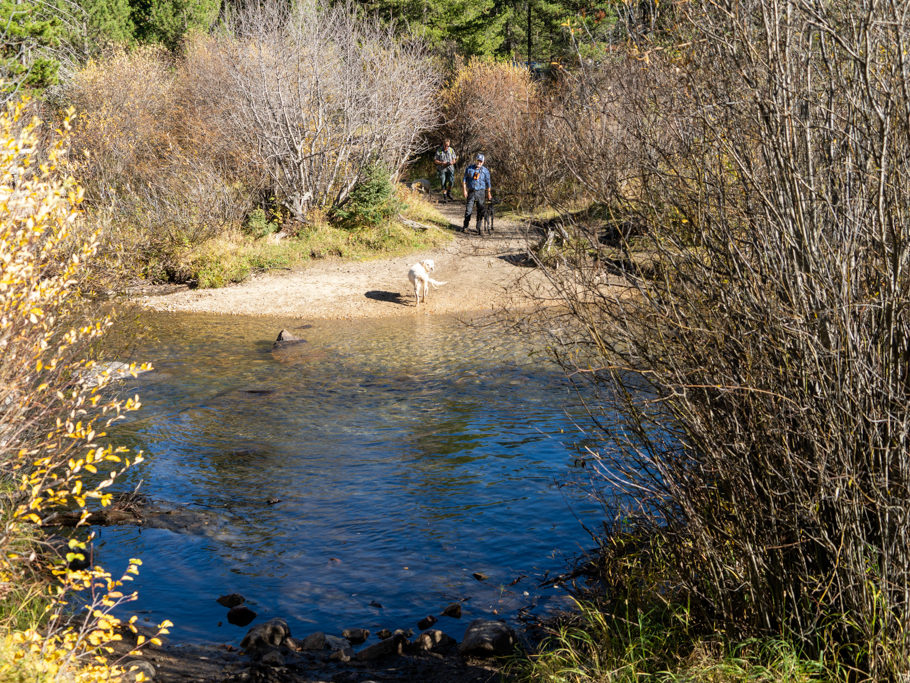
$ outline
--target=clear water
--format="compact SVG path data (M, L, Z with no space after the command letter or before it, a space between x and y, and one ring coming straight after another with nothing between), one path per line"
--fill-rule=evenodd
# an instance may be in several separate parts
M157 371L130 382L126 390L139 392L144 407L116 430L117 438L145 451L147 460L131 471L129 485L142 481L141 492L169 505L188 505L205 522L174 530L127 527L98 528L96 558L114 572L130 557L142 557L144 565L135 585L140 599L127 607L150 621L170 618L175 640L237 642L247 629L228 625L218 595L240 592L262 620L277 616L287 619L296 637L318 630L337 634L346 627L404 628L458 600L465 612L460 620L442 617L436 626L460 638L470 618L498 616L513 620L526 611L539 612L567 599L561 590L538 586L548 573L566 570L569 561L592 542L582 524L596 525L601 510L578 489L562 485L573 478L576 453L570 392L558 369L531 353L531 342L493 327L468 326L452 318L429 316L382 321L320 322L302 330L298 321L147 314L141 321L148 333L133 351L136 359L152 361ZM278 353L270 348L280 328L290 329L308 342ZM488 575L486 582L474 579L474 571Z

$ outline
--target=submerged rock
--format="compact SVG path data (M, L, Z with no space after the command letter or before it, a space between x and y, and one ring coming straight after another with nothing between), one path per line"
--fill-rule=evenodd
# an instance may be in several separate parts
M440 630L436 629L430 629L420 634L416 639L415 643L420 650L429 651L444 649L448 648L456 644L455 640Z
M257 614L252 610L244 605L240 605L230 609L227 615L228 622L234 625L241 626L245 626L252 622L256 618Z
M422 630L428 629L437 622L437 618L433 615L429 615L422 619L417 623L418 627Z
M83 371L79 381L85 386L89 388L94 388L100 386L108 381L114 381L132 378L138 375L150 371L147 369L142 369L136 366L132 367L127 363L116 361L109 361L107 362L100 362Z
M458 603L452 603L445 608L442 613L442 616L446 616L457 619L461 618L462 614L462 606Z
M346 639L337 637L337 636L325 634L324 636L326 645L332 650L335 651L343 650L349 648L350 644Z
M369 638L370 634L369 630L361 628L356 628L352 629L346 629L342 632L342 636L348 640L351 644L356 645L361 644Z
M242 595L235 593L220 596L215 600L221 605L229 609L240 605L244 603L245 599Z
M320 631L317 631L307 636L302 642L301 647L304 650L312 651L323 650L327 647L326 634Z
M284 348L290 345L296 344L305 343L305 339L298 337L285 329L282 329L279 333L272 347L274 349Z
M371 645L357 653L357 659L363 661L368 661L392 655L400 655L407 640L403 633L397 632L390 637L372 645Z

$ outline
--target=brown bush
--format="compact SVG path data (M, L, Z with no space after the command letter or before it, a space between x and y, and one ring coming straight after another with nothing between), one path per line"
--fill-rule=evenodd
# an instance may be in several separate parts
M531 172L545 159L545 147L548 137L540 133L547 120L541 116L542 106L539 90L527 69L506 63L475 58L458 70L451 82L442 92L441 99L445 122L442 133L450 138L464 163L470 163L476 153L485 152L487 166L492 170L494 188L498 194L508 194L512 204L534 203L535 199L529 180L537 175Z
M169 54L158 48L144 47L129 51L117 48L89 63L71 81L66 93L79 112L73 144L78 176L85 186L88 208L106 227L100 262L108 266L107 278L115 276L115 268L128 276L149 276L147 263L155 263L155 279L168 272L183 250L218 235L228 226L240 221L250 205L250 193L244 191L238 175L243 162L230 162L230 158L249 159L234 139L225 141L211 122L213 106L205 96L216 91L214 80L197 93L199 78L188 78L193 66L183 62L175 67Z
M904 680L910 667L910 543L910 461L906 434L910 434L910 223L910 103L902 55L909 36L904 3L821 4L796 1L724 0L712 4L678 5L686 44L656 47L648 62L605 64L582 75L562 108L569 113L555 164L576 176L596 197L624 208L626 216L647 228L636 245L618 235L626 258L587 263L587 269L548 271L572 311L562 328L563 358L578 379L590 378L603 399L597 454L622 526L636 525L665 571L660 595L682 599L694 621L735 636L780 634L871 680ZM602 287L608 266L629 284L623 292ZM578 236L586 251L599 247L591 234Z
M89 202L110 201L111 193L132 190L137 183L146 183L152 180L160 160L167 155L174 142L167 122L173 118L175 89L167 53L158 47L142 47L128 52L122 48L115 48L104 56L91 60L74 76L67 93L69 101L77 110L78 117L74 134L73 146L78 156L85 160L80 169Z

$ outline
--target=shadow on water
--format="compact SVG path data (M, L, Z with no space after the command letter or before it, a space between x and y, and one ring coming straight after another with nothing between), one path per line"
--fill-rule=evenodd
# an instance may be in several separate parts
M460 638L468 621L479 616L515 618L522 611L547 608L565 599L559 590L537 586L547 572L559 571L590 541L579 520L596 524L600 510L578 490L559 486L572 477L578 452L572 440L573 415L565 410L571 394L557 368L529 355L530 342L490 327L469 327L451 318L317 323L306 330L306 343L292 345L294 362L270 349L277 332L300 322L149 314L145 321L151 331L137 355L154 363L157 371L136 381L144 408L116 431L118 440L146 451L146 460L129 473L126 485L139 483L150 498L205 511L210 521L203 532L183 533L178 529L120 527L99 529L99 556L112 569L133 555L145 563L136 585L140 598L129 610L174 621L176 638L237 642L245 630L228 625L215 597L240 592L262 619L281 615L298 635L317 629L336 633L345 627L406 628L455 601L462 603L463 619L442 618L436 626ZM489 575L487 582L474 579L474 571Z

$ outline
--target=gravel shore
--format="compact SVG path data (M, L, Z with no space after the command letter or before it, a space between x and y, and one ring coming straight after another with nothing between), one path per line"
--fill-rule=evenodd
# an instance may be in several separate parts
M541 274L525 265L525 240L521 226L517 221L497 220L493 235L455 233L453 241L436 250L398 257L356 262L333 260L315 261L298 270L257 275L239 284L212 290L169 289L167 294L147 293L134 299L141 306L160 311L212 313L228 315L257 315L312 319L350 319L425 314L461 314L497 311L522 305L522 292L529 287L517 286L520 279L533 288L544 281ZM434 278L447 284L430 291L427 304L417 308L407 274L411 265L427 257L436 261ZM438 205L451 223L450 230L460 226L463 208L460 202Z

